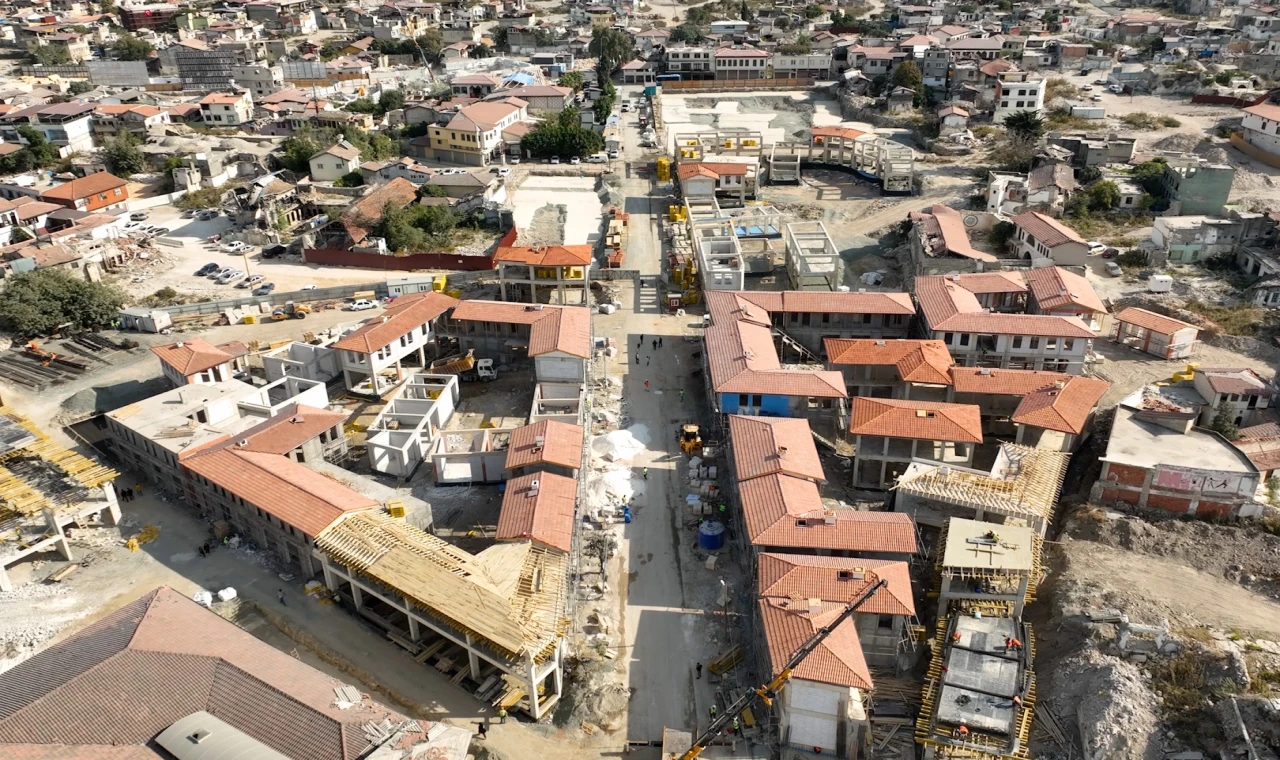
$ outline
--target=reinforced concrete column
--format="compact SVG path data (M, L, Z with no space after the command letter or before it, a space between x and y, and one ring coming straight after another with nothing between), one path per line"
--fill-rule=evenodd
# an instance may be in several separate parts
M327 555L322 555L322 569L325 586L331 591L336 591L337 585L330 561Z
M407 610L406 615L408 622L408 626L411 640L416 641L420 640L420 627L418 621L412 613L413 606L408 598L402 596L402 600Z
M475 640L469 632L466 636L467 651L470 671L472 679L479 682L480 666L480 660L475 650Z
M525 660L526 668L529 700L530 704L530 712L535 721L540 720L541 716L541 706L537 691L538 682L536 676L536 668L532 656L526 656Z
M44 508L43 513L50 530L57 537L54 544L55 548L64 559L69 562L75 561L68 541L57 521L54 511L50 508Z
M363 595L361 589L353 576L351 585L353 601L356 609L358 610L363 607Z
M107 507L102 510L99 514L99 519L106 525L113 528L119 524L121 517L121 513L117 495L112 482L108 482L103 485L104 494L107 502Z

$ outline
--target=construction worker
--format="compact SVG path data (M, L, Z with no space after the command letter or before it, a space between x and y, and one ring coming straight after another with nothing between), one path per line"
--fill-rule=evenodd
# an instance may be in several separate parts
M649 390L649 380L646 379L644 382L644 388L647 393Z
M504 707L500 707L497 712L498 718L499 716L500 723L505 724L507 717L507 711Z
M281 588L277 593L278 600L282 605L286 605L285 595Z
M736 735L740 730L740 725L739 718L735 717L732 721L732 725L731 732Z
M680 401L684 401L685 391L683 388L679 390L679 395Z
M1018 638L1015 637L1011 639L1010 643L1015 652L1018 652L1022 650L1023 644Z
M642 467L642 475L644 480L647 480L649 472L648 468L644 467L643 469Z
M984 538L991 541L999 542L999 536L994 530L990 530L985 533Z
M962 635L959 631L952 633L951 637L952 641L956 643L960 642Z
M709 708L709 716L711 721L713 722L717 719L717 705L713 704Z
M696 680L700 680L703 667L702 663L696 663Z
M1012 644L1013 639L1009 636L1004 636L1004 652L1007 654Z

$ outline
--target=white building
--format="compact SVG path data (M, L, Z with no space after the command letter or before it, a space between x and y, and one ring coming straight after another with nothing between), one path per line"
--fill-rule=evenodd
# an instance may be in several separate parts
M332 345L338 351L345 386L352 392L381 396L404 380L402 361L416 353L418 366L425 367L427 360L426 346L434 344L436 337L436 320L457 304L457 300L442 294L433 292L401 296L381 315L370 320Z
M1243 109L1244 114L1241 125L1243 139L1248 144L1266 153L1280 157L1280 106L1264 103Z
M176 387L224 382L233 380L234 364L238 357L226 349L233 345L215 346L197 337L171 344L153 347L152 351L161 361L162 374Z
M309 160L311 178L316 181L330 182L359 169L359 150L344 140L340 140L338 144L314 154Z
M253 115L253 102L251 93L247 90L238 95L219 93L211 93L207 95L199 102L203 121L214 126L237 126L249 122Z
M1029 259L1033 267L1054 266L1086 266L1089 253L1088 243L1076 232L1057 220L1036 211L1026 211L1012 218L1016 231L1014 240L1020 258Z
M1043 108L1047 81L1038 75L1028 72L1012 70L1000 72L996 83L995 104L993 119L995 123L1002 124L1009 115L1021 111L1030 111L1038 114Z

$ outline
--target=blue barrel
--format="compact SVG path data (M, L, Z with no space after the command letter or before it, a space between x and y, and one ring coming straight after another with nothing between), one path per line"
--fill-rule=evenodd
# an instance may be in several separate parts
M724 540L725 526L721 522L713 520L707 520L700 525L698 535L698 539L699 547L708 551L717 551L723 548Z

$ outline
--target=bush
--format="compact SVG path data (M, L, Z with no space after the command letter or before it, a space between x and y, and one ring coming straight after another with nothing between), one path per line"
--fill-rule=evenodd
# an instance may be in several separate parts
M207 187L191 191L172 203L176 208L187 210L205 208L214 208L220 206L224 192L224 188Z
M102 283L90 283L63 270L43 269L13 276L9 279L4 298L0 300L0 329L13 334L20 339L28 339L50 333L54 328L67 323L78 330L89 330L113 323L125 301L124 293L116 287Z
M1000 221L993 227L989 237L990 242L999 247L1003 247L1012 237L1016 230L1015 226L1010 221Z
M334 186L344 188L353 188L362 186L364 182L362 171L356 170L346 174L334 181Z

